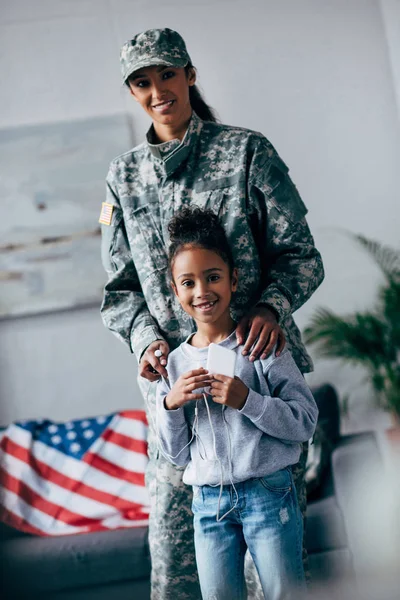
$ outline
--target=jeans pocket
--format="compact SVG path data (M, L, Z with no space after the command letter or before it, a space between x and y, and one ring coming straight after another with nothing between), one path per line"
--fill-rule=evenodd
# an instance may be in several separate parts
M292 490L293 483L291 469L289 468L284 468L280 470L260 478L259 481L267 490L278 493L286 493Z
M203 503L203 497L202 488L201 486L193 485L192 487L193 491L192 504L192 512L195 513L196 511L196 507L200 508Z

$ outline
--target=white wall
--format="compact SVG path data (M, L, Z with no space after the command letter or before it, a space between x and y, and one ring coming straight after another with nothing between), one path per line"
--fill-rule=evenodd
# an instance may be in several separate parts
M398 112L400 117L400 0L381 0L380 4L381 4L382 15L387 41L388 52L394 83Z
M223 122L257 129L267 135L291 169L291 173L309 209L309 222L326 265L326 282L298 314L297 321L303 327L317 305L324 305L341 312L372 305L379 274L367 258L355 248L338 229L345 228L398 246L399 238L400 138L396 98L399 44L391 18L398 13L398 2L370 0L197 0L172 0L168 2L135 0L3 0L0 15L0 70L3 76L0 97L0 126L20 125L118 113L127 110L133 114L135 139L140 142L149 123L120 84L118 54L120 45L137 32L152 27L168 26L182 32L199 75L199 81L210 104L216 108ZM22 416L44 415L61 419L102 412L139 402L131 377L137 361L102 328L96 309L0 323L1 380L0 385L0 423ZM329 362L318 363L311 381L331 380L345 393L357 386L359 375ZM357 426L369 390L363 389L358 396L361 404L350 428Z

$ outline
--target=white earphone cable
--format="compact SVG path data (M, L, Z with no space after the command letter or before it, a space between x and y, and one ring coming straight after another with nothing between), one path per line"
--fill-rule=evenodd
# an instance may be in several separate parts
M229 476L230 482L234 490L236 497L235 505L220 517L220 506L223 490L223 468L222 463L217 454L215 433L212 422L211 415L207 399L205 394L203 394L204 401L207 409L209 423L210 425L213 441L213 445L214 455L220 467L220 484L219 482L220 490L218 500L216 520L220 522L237 507L239 500L238 492L233 482L232 471L231 451L229 431L225 419L224 412L225 406L222 406L222 416L227 433L228 443Z
M206 408L213 441L213 451L215 459L218 463L220 468L220 480L219 484L211 485L211 487L215 487L219 485L220 489L218 500L216 518L217 522L221 521L237 507L239 502L239 498L237 490L233 482L232 463L232 454L231 443L228 426L225 417L224 412L225 406L222 406L222 417L227 434L228 444L229 479L235 493L236 499L233 507L220 517L220 507L223 490L223 483L224 475L222 463L217 454L216 439L214 428L212 422L211 413L205 392L203 396ZM198 406L196 401L195 410L195 415L192 427L191 426L192 435L189 441L177 454L173 456L166 452L162 445L162 441L159 434L158 419L158 410L156 405L156 416L155 421L152 412L152 408L149 403L148 399L151 387L150 382L145 399L145 402L156 437L157 447L164 457L173 461L196 439L197 450L200 457L203 458L198 444L202 445L207 460L207 452L198 432L199 419L198 414Z

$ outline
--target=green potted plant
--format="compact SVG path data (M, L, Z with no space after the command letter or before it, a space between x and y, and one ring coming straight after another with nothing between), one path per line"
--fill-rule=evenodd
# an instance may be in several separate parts
M352 235L353 239L371 255L380 268L384 276L384 282L378 287L376 303L369 311L352 313L346 316L340 316L325 308L318 308L304 331L305 343L316 346L321 356L335 358L365 367L371 384L375 392L378 405L391 412L396 422L400 425L400 251L360 235Z

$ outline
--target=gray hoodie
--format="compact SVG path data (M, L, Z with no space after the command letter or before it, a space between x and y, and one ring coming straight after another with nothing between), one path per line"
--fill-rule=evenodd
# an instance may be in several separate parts
M248 357L241 354L243 346L239 346L234 332L221 342L221 346L234 350L237 354L235 373L250 390L243 409L239 410L215 403L210 395L206 395L215 436L215 447L205 400L192 401L175 410L166 410L164 399L180 375L190 370L202 367L206 368L208 348L197 348L187 343L191 336L169 355L167 368L169 379L159 381L157 388L157 408L156 419L160 448L164 455L176 465L187 466L183 478L184 483L192 485L210 485L225 484L241 482L249 479L262 477L298 462L302 443L310 439L315 431L318 409L308 386L289 352L285 349L280 356L271 355L264 360L249 361ZM191 443L196 403L198 412L197 435Z

